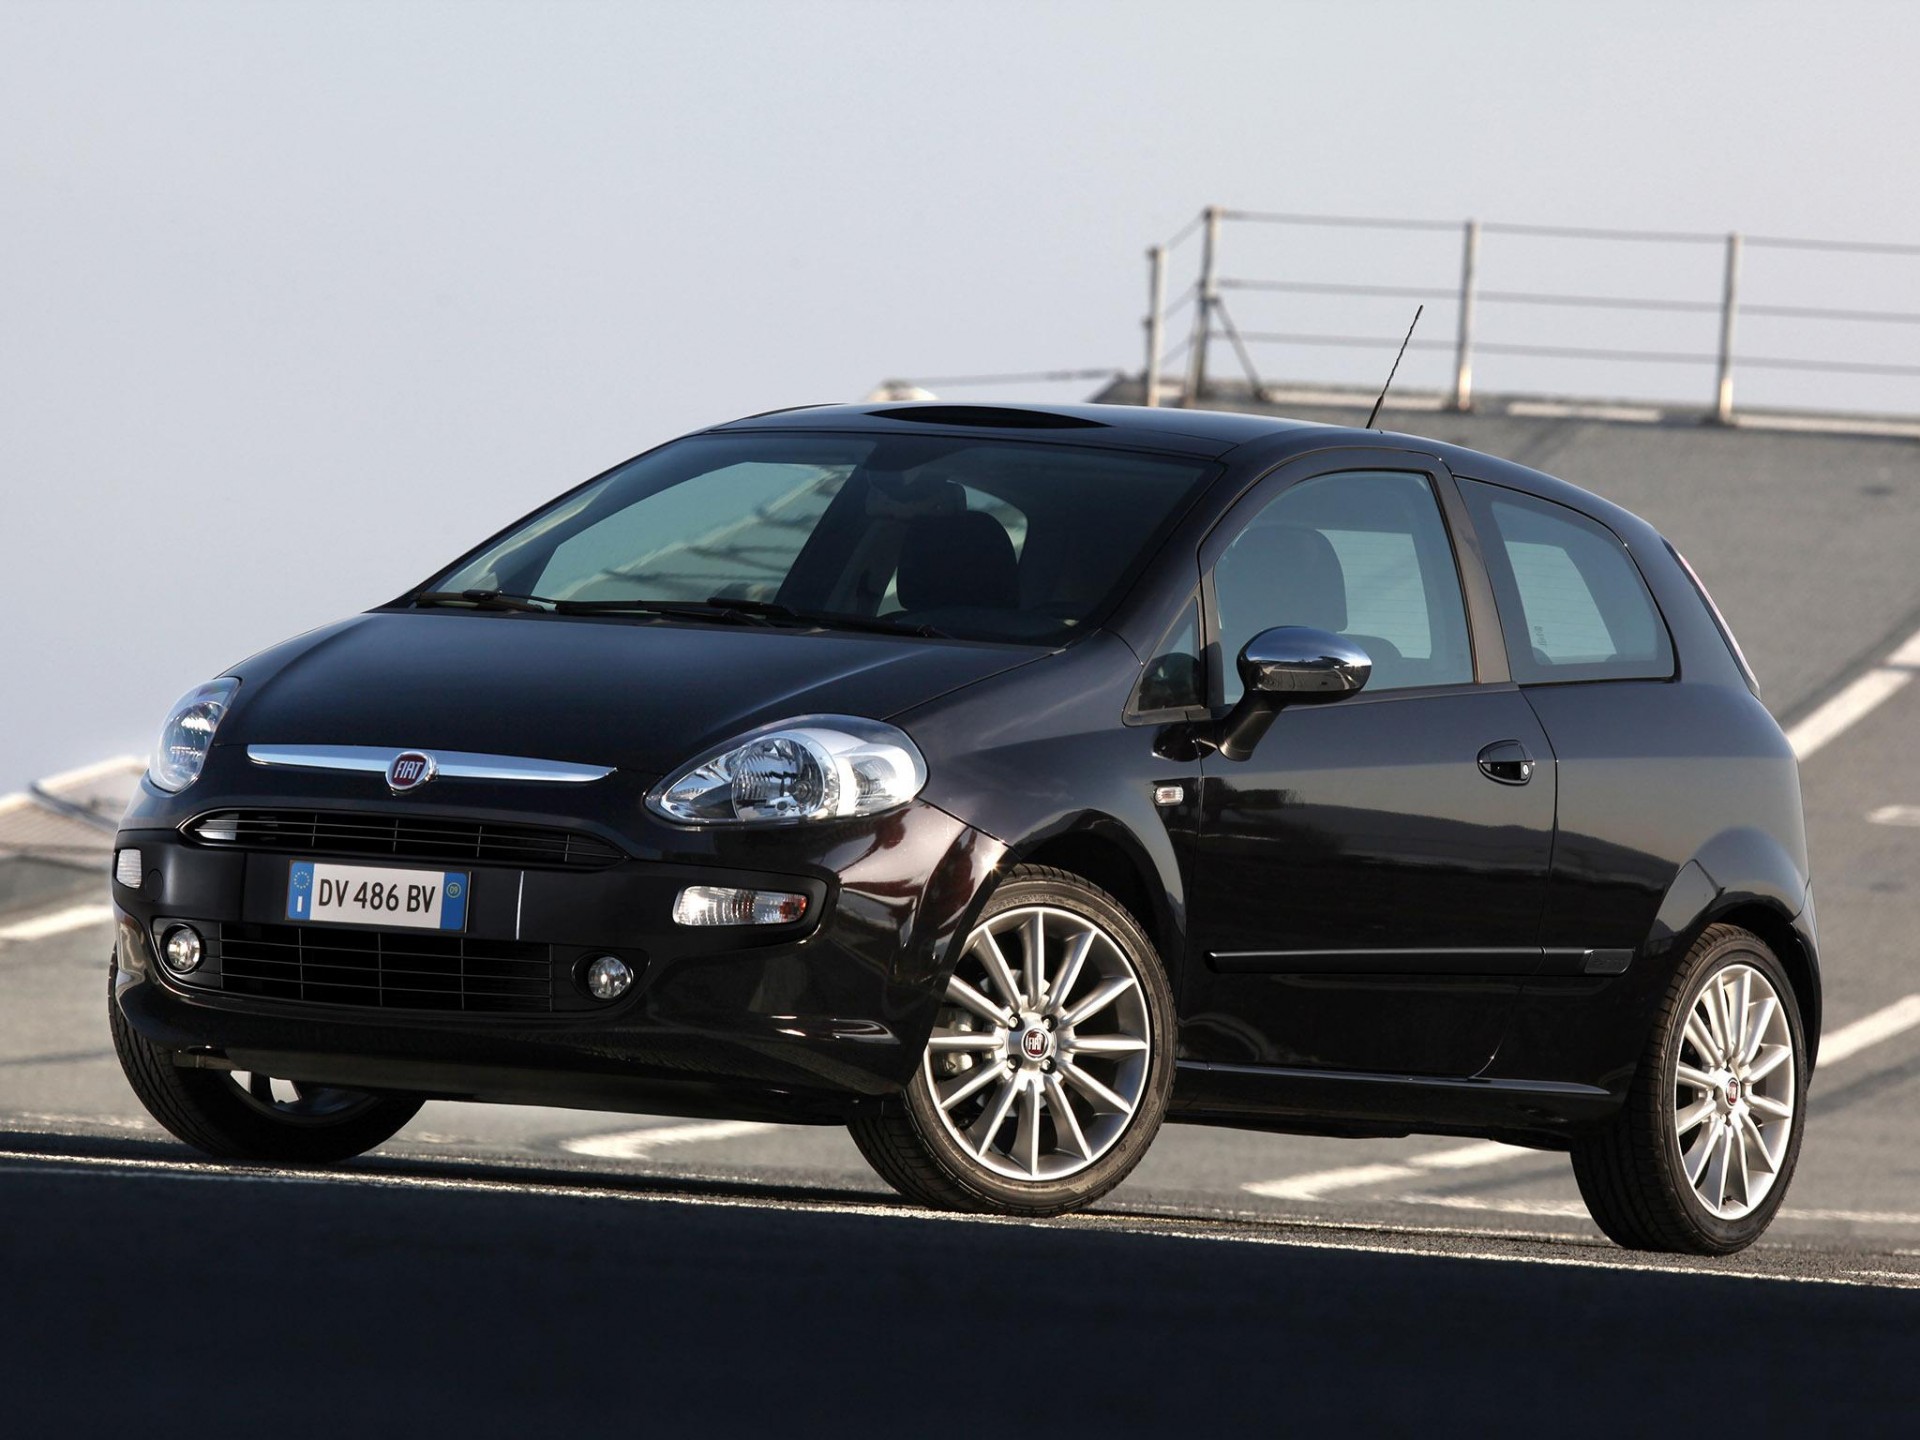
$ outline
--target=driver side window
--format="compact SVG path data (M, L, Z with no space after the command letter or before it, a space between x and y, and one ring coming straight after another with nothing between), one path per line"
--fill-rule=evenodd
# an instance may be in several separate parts
M1374 661L1368 692L1472 682L1473 671L1464 600L1450 542L1430 482L1423 474L1397 472L1346 472L1307 479L1286 489L1257 513L1219 558L1212 576L1220 694L1227 705L1237 701L1242 689L1235 662L1243 646L1261 631L1278 626L1303 626L1329 631L1357 643Z

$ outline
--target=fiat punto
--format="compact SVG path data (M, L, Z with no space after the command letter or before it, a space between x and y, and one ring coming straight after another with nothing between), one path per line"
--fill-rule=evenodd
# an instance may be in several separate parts
M333 1163L383 1143L432 1098L845 1125L881 1176L919 1203L1027 1216L1082 1207L1121 1183L1166 1120L1335 1136L1468 1135L1567 1153L1597 1223L1626 1246L1727 1253L1755 1239L1781 1203L1799 1150L1821 1001L1796 763L1726 625L1683 559L1647 523L1569 484L1491 457L1408 436L1187 410L929 405L800 408L744 419L663 445L558 498L395 600L262 653L189 692L172 712L117 839L111 1030L132 1087L163 1126L209 1155L281 1163Z

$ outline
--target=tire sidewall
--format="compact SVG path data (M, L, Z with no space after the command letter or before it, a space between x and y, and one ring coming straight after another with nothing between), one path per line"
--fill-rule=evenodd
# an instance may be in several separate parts
M906 1110L924 1147L953 1181L994 1208L1049 1213L1085 1204L1118 1185L1140 1160L1156 1134L1172 1094L1175 1018L1171 987L1159 956L1131 915L1103 892L1069 878L1015 875L995 890L967 934L1009 910L1041 905L1077 913L1096 924L1124 951L1136 974L1146 1002L1151 1029L1148 1074L1141 1098L1120 1139L1092 1165L1056 1181L1017 1181L992 1172L967 1153L948 1132L927 1081L924 1063L918 1063L904 1095Z
M1733 1251L1749 1244L1768 1227L1784 1199L1796 1167L1805 1127L1808 1072L1807 1052L1798 999L1783 966L1762 941L1744 933L1723 938L1698 957L1663 1038L1658 1073L1659 1144L1667 1181L1688 1221L1717 1251ZM1761 972L1774 989L1785 1013L1793 1048L1794 1108L1786 1150L1774 1183L1759 1206L1738 1219L1726 1220L1709 1211L1686 1176L1674 1120L1673 1100L1686 1021L1704 988L1721 972L1740 963Z

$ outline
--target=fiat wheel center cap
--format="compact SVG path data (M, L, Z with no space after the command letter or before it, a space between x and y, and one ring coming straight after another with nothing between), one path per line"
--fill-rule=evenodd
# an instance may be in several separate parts
M1022 1033L1020 1040L1021 1054L1030 1062L1038 1062L1047 1058L1053 1049L1053 1038L1050 1032L1038 1025L1031 1025Z

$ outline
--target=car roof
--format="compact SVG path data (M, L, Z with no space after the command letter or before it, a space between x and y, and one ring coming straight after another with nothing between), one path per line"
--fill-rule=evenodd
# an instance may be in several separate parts
M1198 409L1097 404L1031 406L923 401L808 405L764 412L709 427L713 431L768 430L868 431L902 433L918 428L930 433L991 435L997 438L1039 440L1117 448L1168 451L1219 458L1244 447L1254 448L1263 466L1319 450L1334 448L1383 448L1436 456L1457 476L1501 484L1579 509L1617 530L1635 530L1641 539L1653 533L1645 522L1610 501L1556 477L1492 455L1419 435L1245 413Z

